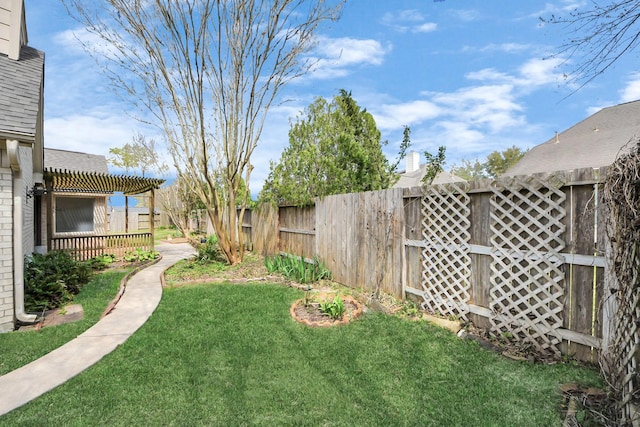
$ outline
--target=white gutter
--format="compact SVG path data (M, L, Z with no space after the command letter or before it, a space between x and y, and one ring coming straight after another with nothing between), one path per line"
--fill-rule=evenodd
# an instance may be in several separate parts
M13 251L14 289L14 306L15 316L18 321L26 323L34 323L38 317L33 314L26 314L24 304L24 265L23 242L23 197L24 189L18 150L19 144L17 140L7 140L6 143L10 166L13 173Z

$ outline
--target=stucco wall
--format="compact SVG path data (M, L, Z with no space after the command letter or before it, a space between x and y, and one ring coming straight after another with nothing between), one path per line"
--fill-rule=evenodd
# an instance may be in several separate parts
M8 163L7 153L5 149L0 150L0 332L6 332L14 329L14 304L13 281L13 233L12 224L13 208L12 173Z

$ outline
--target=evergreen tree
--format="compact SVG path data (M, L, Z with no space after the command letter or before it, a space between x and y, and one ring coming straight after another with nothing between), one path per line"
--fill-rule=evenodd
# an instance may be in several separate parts
M279 161L271 163L269 176L260 195L260 200L299 205L311 204L314 198L328 195L384 189L394 184L397 179L395 172L396 164L390 165L382 151L383 142L372 115L358 105L349 92L341 89L331 102L321 97L317 98L302 114L292 126L289 132L289 145L283 152Z

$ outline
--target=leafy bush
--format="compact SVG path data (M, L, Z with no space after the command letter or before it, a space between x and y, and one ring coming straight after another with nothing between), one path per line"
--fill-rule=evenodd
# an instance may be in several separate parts
M279 273L290 279L300 283L312 283L324 279L331 279L331 272L316 258L313 263L305 261L303 257L295 257L280 255L265 258L265 265L269 273Z
M87 261L88 265L94 270L102 270L106 268L114 262L116 261L116 256L112 254L105 254L94 257Z
M220 261L224 262L225 259L220 250L217 239L216 235L211 235L203 242L197 245L197 249L198 253L197 258L198 263L202 264L216 261Z
M74 260L68 252L62 251L51 251L46 254L33 254L25 259L24 279L25 285L25 307L27 311L40 311L59 307L73 300L73 296L79 293L80 289L88 282L92 274L92 270L89 264Z
M328 300L326 301L320 302L320 310L332 319L335 320L341 319L345 312L344 301L337 295L332 301Z
M138 248L133 251L128 251L123 258L126 262L137 262L150 261L158 258L160 253L154 250L147 250L140 248Z

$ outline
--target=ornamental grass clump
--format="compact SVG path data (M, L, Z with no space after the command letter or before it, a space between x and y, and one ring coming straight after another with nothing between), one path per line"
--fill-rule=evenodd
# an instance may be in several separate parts
M299 283L313 283L325 279L331 279L331 272L316 258L313 262L308 262L302 257L295 257L283 255L278 255L265 258L265 265L269 273L279 273L288 278Z
M333 300L324 301L320 303L320 308L321 312L329 317L333 320L341 320L346 310L345 307L344 302L339 296L335 296Z

